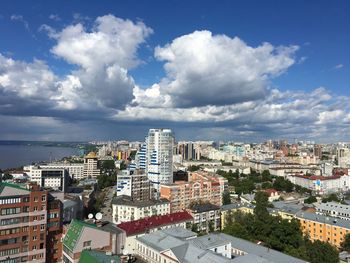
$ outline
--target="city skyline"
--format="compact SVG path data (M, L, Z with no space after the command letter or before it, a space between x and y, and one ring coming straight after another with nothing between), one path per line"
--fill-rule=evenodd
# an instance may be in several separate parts
M262 141L275 138L310 140L322 142L349 141L350 109L349 75L350 56L349 52L350 36L348 31L350 4L346 1L338 1L332 4L322 1L279 3L275 1L260 2L224 1L218 4L211 1L169 2L154 1L147 3L136 1L126 3L66 2L61 3L4 1L0 5L0 32L4 37L0 44L0 123L0 140L61 140L66 141L103 139L120 139L141 140L149 128L169 128L173 130L178 140L217 140Z

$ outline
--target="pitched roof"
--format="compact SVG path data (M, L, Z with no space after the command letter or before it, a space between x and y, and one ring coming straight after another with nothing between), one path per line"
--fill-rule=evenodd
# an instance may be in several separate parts
M23 187L22 185L9 183L3 182L1 182L0 185L0 196L15 196L29 194L30 190Z
M67 232L63 240L63 244L67 247L72 251L73 251L80 236L83 231L84 227L97 228L96 225L84 222L79 220L73 219L70 224Z
M113 255L106 255L106 253L104 252L93 250L83 250L79 259L78 263L110 263L113 259L115 263L121 262L120 257L116 255L112 256Z
M133 235L146 232L149 229L151 229L166 225L179 223L188 221L193 220L193 218L188 212L182 211L184 212L179 212L165 215L149 217L133 221L125 222L118 224L117 226L125 231L127 236Z

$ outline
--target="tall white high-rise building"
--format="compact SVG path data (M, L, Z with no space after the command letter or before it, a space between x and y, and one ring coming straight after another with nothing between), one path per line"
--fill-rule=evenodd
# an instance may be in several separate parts
M146 147L145 170L152 185L155 191L154 197L159 197L159 185L173 183L173 154L174 136L173 132L169 129L150 129L146 138Z

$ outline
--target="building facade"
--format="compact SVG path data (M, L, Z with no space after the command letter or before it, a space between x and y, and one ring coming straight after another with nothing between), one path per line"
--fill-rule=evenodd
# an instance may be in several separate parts
M98 159L96 153L92 152L89 153L89 154L84 157L84 164L83 177L86 178L95 178L100 175L100 170L98 166Z
M168 184L173 182L173 154L174 136L173 132L169 129L150 129L146 138L146 172L153 187L154 191L154 197L158 198L160 190L160 184Z
M222 206L222 196L224 192L228 186L228 182L224 177L209 173L203 172L194 172L188 174L188 181L178 181L172 184L161 185L160 192L161 198L165 198L169 200L171 205L171 212L175 212L182 211L190 207L191 204L200 201L208 201L213 204L218 206Z
M128 196L133 200L138 201L146 201L150 199L150 183L147 175L141 170L136 170L132 171L126 170L122 170L121 173L117 175L117 182L116 191L118 197L123 195Z
M112 212L113 222L117 224L124 222L130 222L128 221L138 220L143 218L152 216L165 215L170 213L170 204L168 200L164 199L155 200L137 201L133 200L128 196L120 196L113 199L112 204Z
M62 255L62 247L61 243L62 227L61 217L62 205L60 201L52 197L47 191L43 191L36 185L31 185L26 188L15 184L1 183L0 188L0 262L39 262L60 262Z

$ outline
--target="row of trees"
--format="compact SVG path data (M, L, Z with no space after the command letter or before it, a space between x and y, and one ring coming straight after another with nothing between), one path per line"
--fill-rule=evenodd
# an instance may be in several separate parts
M307 237L303 237L298 220L294 219L289 221L280 217L273 216L268 213L267 208L269 204L267 194L263 192L257 192L255 197L256 205L254 210L254 214L244 214L241 212L236 212L232 214L228 214L226 219L227 224L223 231L228 234L232 235L255 242L257 241L261 241L268 247L305 260L312 263L321 262L335 263L339 261L339 255L337 249L330 244L319 241L311 242Z

